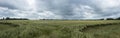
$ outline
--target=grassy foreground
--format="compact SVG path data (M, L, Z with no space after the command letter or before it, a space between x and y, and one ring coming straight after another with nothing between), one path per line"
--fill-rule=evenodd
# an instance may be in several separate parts
M108 20L104 21L100 20L92 21L85 21L71 20L61 21L63 20L59 21L61 20L3 20L5 21L1 20L0 21L0 38L120 38L120 21L118 20Z

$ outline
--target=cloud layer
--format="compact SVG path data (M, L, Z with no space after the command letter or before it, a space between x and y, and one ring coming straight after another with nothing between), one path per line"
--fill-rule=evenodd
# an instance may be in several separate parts
M0 0L0 17L18 17L23 18L38 19L45 19L43 18L50 19L89 19L102 18L111 17L115 18L120 16L120 0Z

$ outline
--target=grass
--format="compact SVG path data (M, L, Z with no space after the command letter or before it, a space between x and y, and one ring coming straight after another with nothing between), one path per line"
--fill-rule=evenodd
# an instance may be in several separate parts
M14 27L7 25L0 24L0 31L9 29L14 28Z
M5 21L0 21L0 38L120 38L120 33L119 33L120 31L120 27L119 29L120 25L120 21L118 20L105 20L107 21L103 20L104 21L100 20L87 21L71 20L3 20Z

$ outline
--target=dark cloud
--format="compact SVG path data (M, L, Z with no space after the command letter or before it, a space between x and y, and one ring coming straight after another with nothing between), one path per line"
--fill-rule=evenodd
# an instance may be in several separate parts
M10 4L4 4L0 3L0 7L5 7L11 9L18 9L16 7Z
M49 0L45 0L41 2L44 2L44 7L48 9L46 10L49 10L53 12L54 14L62 16L64 18L72 18L73 15L75 15L73 11L74 8L76 7L73 7L73 5L77 5L78 4L77 0L75 2L71 0L63 0L65 1L61 0L51 0L47 1ZM37 1L39 2L41 0ZM80 0L78 0L78 1L79 1Z

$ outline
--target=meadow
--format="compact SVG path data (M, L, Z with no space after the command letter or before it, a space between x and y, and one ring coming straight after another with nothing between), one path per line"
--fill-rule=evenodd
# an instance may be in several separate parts
M0 20L0 38L120 38L120 20Z

